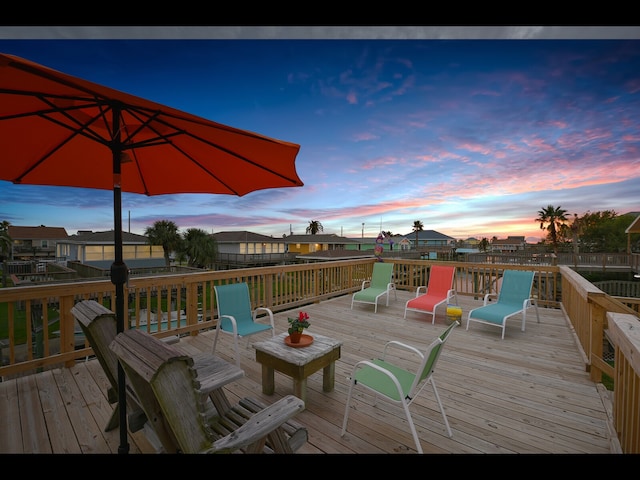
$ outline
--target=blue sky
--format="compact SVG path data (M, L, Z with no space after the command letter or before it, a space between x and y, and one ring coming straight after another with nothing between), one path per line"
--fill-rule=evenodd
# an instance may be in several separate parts
M238 197L222 195L167 195L150 197L123 193L123 229L139 234L158 220L173 220L180 229L201 228L209 232L248 230L267 235L303 234L311 219L321 222L326 233L357 237L374 236L381 230L402 234L411 233L413 221L456 238L522 235L535 242L544 234L535 221L538 211L548 205L561 206L571 214L611 210L621 214L640 209L640 34L624 39L570 39L458 38L296 38L158 39L78 38L57 33L50 38L11 38L0 33L0 52L17 55L47 66L219 122L302 145L295 164L304 187L265 190ZM113 230L113 194L109 191L21 185L0 181L0 219L14 224L65 227L70 235L79 230Z

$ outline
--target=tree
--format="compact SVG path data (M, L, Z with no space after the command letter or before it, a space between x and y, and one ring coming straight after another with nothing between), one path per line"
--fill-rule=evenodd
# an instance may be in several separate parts
M553 250L556 255L558 252L558 232L562 230L562 226L567 220L565 215L567 211L561 208L560 206L556 207L549 205L547 207L538 211L538 217L535 221L540 223L540 229L548 231L548 236L553 246Z
M572 224L568 227L571 235L573 250L574 254L577 255L579 254L579 238L582 232L581 220L579 216L575 213L573 214L574 218Z
M4 219L0 224L0 256L6 259L11 257L12 247L13 241L8 232L8 228L12 224Z
M418 241L419 232L424 230L422 221L416 220L413 224L412 229L415 233L416 240L415 242L416 246L415 244L416 250L418 247Z
M489 249L489 244L490 246L489 240L485 237L483 237L481 241L480 241L478 245L480 251L485 252Z
M187 259L188 266L199 268L206 268L213 265L217 256L218 249L216 240L204 230L195 228L190 228L183 234L182 243L182 247L180 251L181 256Z
M165 220L155 221L152 227L147 227L144 234L147 236L151 245L162 245L164 253L165 263L168 268L170 265L170 252L180 250L182 238L178 232L178 228L174 222Z
M8 232L8 229L11 224L8 221L4 220L0 223L0 261L5 261L12 258L12 245L13 241ZM7 269L5 264L2 269L2 285L7 286L7 281L6 277L7 275Z
M601 252L622 253L626 252L628 239L625 230L631 223L635 219L635 215L627 214L618 216L616 212L612 210L592 213L588 212L583 215L580 220L581 226L581 244L588 252Z
M306 233L314 235L318 233L323 231L323 227L320 221L315 220L311 220L313 221L310 221L308 226L306 229Z

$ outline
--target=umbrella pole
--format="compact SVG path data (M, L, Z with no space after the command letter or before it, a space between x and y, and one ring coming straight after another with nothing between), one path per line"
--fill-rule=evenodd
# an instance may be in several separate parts
M115 252L115 260L111 267L111 281L115 285L116 307L116 324L117 333L124 332L124 284L127 282L128 270L122 258L122 237L121 214L118 208L118 219L115 223L115 241L116 245ZM120 440L120 445L117 453L129 453L129 447L127 433L126 398L126 387L125 374L122 365L118 361L118 397ZM120 188L114 189L114 200L117 196L117 201L114 203L120 204Z
M127 281L128 275L128 270L123 260L121 193L121 149L116 147L112 148L113 159L114 222L115 259L111 267L111 281L115 286L116 308L116 328L118 334L124 331L124 285ZM118 378L118 397L120 442L118 453L126 455L129 451L127 432L126 395L126 384L125 375L122 365L118 362L117 374ZM113 124L115 135L115 144L120 145L119 111L114 107Z

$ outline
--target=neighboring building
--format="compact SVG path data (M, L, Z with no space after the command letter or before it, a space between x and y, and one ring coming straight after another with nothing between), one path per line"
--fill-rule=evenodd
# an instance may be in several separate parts
M68 238L67 231L62 227L30 226L16 226L10 225L8 228L8 233L13 242L11 256L11 260L38 261L46 260L53 261L56 259L56 247L58 242Z
M266 266L286 263L290 260L287 251L287 246L283 238L276 238L247 231L229 231L215 233L211 235L215 240L217 244L218 255L216 261L216 269L244 268Z
M57 242L57 251L56 255L59 261L77 262L102 269L110 269L111 265L115 259L115 235L113 230L100 232L80 231L75 235L70 236L65 240ZM150 245L148 237L127 232L122 232L123 254L123 260L128 268L145 268L166 267L163 247L159 245Z
M275 238L247 231L227 231L211 234L216 241L218 249L218 253L223 254L255 255L270 254L282 254L286 253L286 244L283 238Z
M495 239L491 241L491 251L496 252L506 253L511 252L524 251L526 246L525 236L509 236L505 239Z
M373 252L377 244L378 238L377 236L375 237L351 238L352 243L345 245L346 250L357 250ZM396 235L389 238L385 237L384 236L382 245L384 251L398 250L403 239L401 235Z
M331 250L344 250L348 249L355 250L359 249L360 242L356 240L332 234L316 234L314 235L308 234L306 235L290 235L283 238L286 244L289 253L300 254L305 254Z
M437 250L452 249L456 247L456 239L452 237L433 230L418 231L417 244L416 246L416 233L412 232L404 235L403 237L407 239L411 244L413 249L427 250L433 248Z

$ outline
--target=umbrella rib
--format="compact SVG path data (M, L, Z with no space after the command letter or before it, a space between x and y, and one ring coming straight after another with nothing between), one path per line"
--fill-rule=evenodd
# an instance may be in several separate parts
M285 180L290 182L297 183L297 180L284 175L274 170L256 162L232 150L212 142L183 129L180 129L162 118L157 118L156 121L191 138L218 150L228 154L236 158ZM191 160L208 174L224 185L232 191L237 194L236 191L224 182L211 171L174 143L168 140L167 142L177 150ZM246 137L269 141L273 143L279 143L269 138L248 132L241 131L221 125L221 128ZM156 134L164 138L166 136L153 129ZM192 120L180 119L184 121L190 121Z

